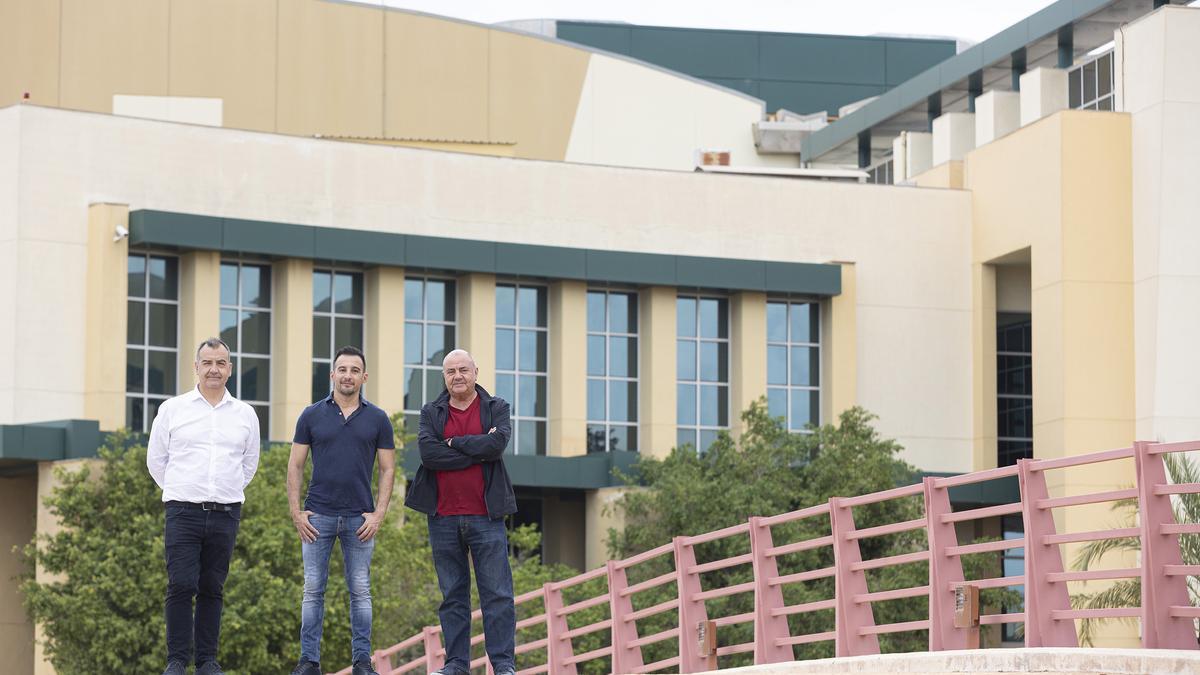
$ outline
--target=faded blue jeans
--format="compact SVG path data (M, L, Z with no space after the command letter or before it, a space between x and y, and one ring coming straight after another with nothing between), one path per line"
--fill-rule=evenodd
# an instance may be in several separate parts
M340 540L343 557L345 577L350 600L352 661L371 660L372 602L370 588L370 566L375 544L374 538L366 542L360 542L355 532L364 524L364 516L332 516L313 514L308 520L319 533L314 543L302 543L304 570L301 635L301 659L319 663L324 613L324 598L329 568L329 560L335 539Z
M508 558L508 542L504 519L492 519L483 515L459 515L455 516L428 516L429 533L434 564L443 598L439 613L447 655L443 672L467 675L470 671L470 569L473 562L482 611L486 651L494 672L501 673L513 669L515 661L515 630L516 622L511 571Z

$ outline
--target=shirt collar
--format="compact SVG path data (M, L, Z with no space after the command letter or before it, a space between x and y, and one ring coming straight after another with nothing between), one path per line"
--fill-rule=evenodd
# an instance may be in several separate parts
M197 385L185 395L188 398L189 402L202 401L207 404L208 402L199 391L199 385ZM219 407L233 400L233 396L226 387L223 393L222 400L213 408Z
M359 397L359 403L361 408L373 407L373 405L364 397L360 390ZM324 403L337 405L332 390L323 401Z

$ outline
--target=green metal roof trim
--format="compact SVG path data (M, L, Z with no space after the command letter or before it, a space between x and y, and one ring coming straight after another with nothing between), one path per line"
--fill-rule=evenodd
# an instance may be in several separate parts
M638 453L626 451L616 451L567 457L516 455L506 454L504 458L506 469L514 487L529 487L575 489L596 489L624 485L612 475L615 468L628 475L639 457ZM419 450L410 450L405 453L403 467L407 475L412 476L420 464Z
M1113 0L1059 0L986 40L946 60L888 91L875 100L851 114L812 134L803 140L801 156L805 161L814 160L846 142L856 139L858 134L913 106L923 102L931 95L967 78L970 74L1007 58L1015 51L1033 42L1056 32L1060 28L1083 19L1110 4Z
M98 422L91 420L62 420L52 422L0 425L0 460L13 460L33 462L95 457L102 440Z
M331 261L370 265L388 265L462 272L475 272L642 285L661 285L835 296L841 293L841 270L837 264L775 262L584 249L434 237L226 218L152 210L138 210L130 213L130 244Z

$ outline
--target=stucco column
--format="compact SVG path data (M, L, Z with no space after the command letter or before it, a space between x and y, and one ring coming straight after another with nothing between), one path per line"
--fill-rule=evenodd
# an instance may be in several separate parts
M640 451L650 456L665 457L676 443L676 288L656 286L644 289L639 293L640 382L639 422L640 430Z
M548 388L549 404L548 454L560 456L584 455L587 450L586 419L586 366L587 360L586 283L581 281L564 280L550 284L548 301L549 323L548 350L549 384Z
M200 342L211 337L219 337L220 277L220 253L216 251L193 251L180 256L179 326L180 330L178 345L178 392L185 392L196 385L194 370L195 352ZM237 344L230 345L231 350L236 350Z
M494 393L495 381L495 276L490 274L473 273L459 276L458 281L459 299L458 306L459 328L458 346L471 352L479 368L478 383L486 389Z
M842 262L841 266L841 293L828 300L821 334L822 346L821 423L833 423L843 411L857 404L857 321L856 266L850 262Z
M367 398L390 414L403 410L404 370L404 272L402 268L381 266L368 269L365 275L365 341L368 375Z
M128 237L113 241L117 226L128 230L128 204L93 204L88 207L87 237L86 314L88 326L110 326L111 330L98 330L83 340L85 351L85 367L84 418L99 420L101 429L114 430L125 426L126 345L128 285Z
M6 661L12 673L32 673L34 665L34 626L25 613L19 588L25 564L19 555L0 555L0 619L0 653L6 654ZM0 549L6 552L13 551L14 547L23 547L31 541L36 531L37 491L38 478L36 474L5 477L0 483L4 488L0 493Z
M311 403L312 391L313 325L313 261L298 259L286 259L272 264L272 274L274 282L272 321L272 398L270 439L290 440L299 414Z
M973 379L975 390L973 405L973 455L972 470L977 471L997 467L997 375L996 338L996 269L992 264L974 263L972 267L972 309Z
M730 425L732 434L736 437L741 433L743 426L741 415L755 400L766 395L767 374L766 353L766 294L761 292L740 292L731 296L730 358Z

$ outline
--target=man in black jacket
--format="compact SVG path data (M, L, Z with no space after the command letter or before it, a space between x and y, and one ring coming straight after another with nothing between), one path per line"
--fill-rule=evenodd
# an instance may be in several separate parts
M509 404L476 384L478 369L469 352L455 349L444 358L443 371L446 388L435 401L425 404L421 412L418 440L422 462L406 496L406 505L427 515L432 553L443 601L439 609L447 656L445 666L437 672L446 675L470 675L470 567L473 560L483 619L486 649L495 675L511 675L515 670L515 611L504 516L516 512L515 496L502 457L511 435Z

